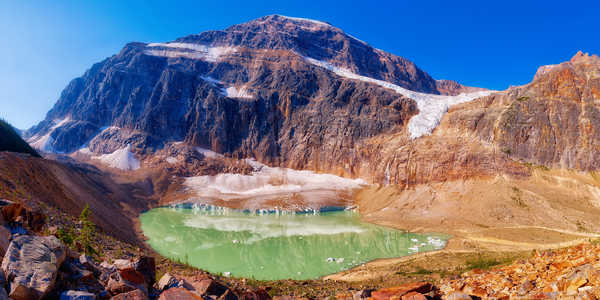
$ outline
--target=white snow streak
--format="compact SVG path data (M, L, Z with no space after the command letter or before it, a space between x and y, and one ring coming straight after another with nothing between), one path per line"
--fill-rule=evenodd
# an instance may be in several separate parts
M439 124L443 116L451 106L471 101L480 97L487 96L495 91L482 91L469 93L465 93L455 96L438 95L422 93L409 90L388 82L356 74L347 69L335 66L331 63L318 60L308 57L304 57L306 61L312 64L329 70L340 76L348 78L376 84L392 90L417 102L419 113L411 118L408 125L409 132L412 139L418 138L424 135L430 134Z
M98 156L92 158L99 160L104 164L110 167L123 170L136 170L140 168L140 164L131 151L131 146L129 145L124 148L117 150L110 154L106 154Z
M54 124L44 136L35 135L26 141L30 144L30 146L41 151L50 153L55 151L53 146L54 142L54 138L52 137L52 133L57 129L61 127L72 120L68 117L61 120L54 120L53 123Z
M301 22L307 22L322 26L333 27L329 24L324 22L306 18L292 17L281 15L277 15L280 17L294 21Z
M219 46L215 47L206 45L189 43L183 43L174 42L170 43L151 43L147 45L147 49L143 52L148 55L164 57L180 57L205 60L211 62L216 62L221 56L237 52L237 48L228 46Z
M227 97L231 98L235 98L250 99L254 97L247 89L245 86L238 88L234 86L224 87L222 86L226 85L221 81L211 77L207 76L201 76L201 78L209 83L214 86L220 88L221 94Z

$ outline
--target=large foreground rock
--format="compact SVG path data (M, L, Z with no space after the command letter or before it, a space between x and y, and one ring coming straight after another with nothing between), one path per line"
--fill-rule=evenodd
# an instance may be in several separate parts
M382 289L372 292L371 297L375 300L387 300L393 298L400 298L405 295L411 292L426 293L430 292L432 288L431 284L426 282L420 282L418 283L414 283L388 288Z
M50 291L54 286L59 268L66 256L66 251L63 245L56 237L52 236L44 237L24 235L14 238L10 245L2 262L1 268L5 273L8 283L9 296L13 299L17 300L24 299L40 299Z
M110 299L113 300L146 300L149 298L148 297L145 292L142 291L138 289L129 292L120 294L115 296Z

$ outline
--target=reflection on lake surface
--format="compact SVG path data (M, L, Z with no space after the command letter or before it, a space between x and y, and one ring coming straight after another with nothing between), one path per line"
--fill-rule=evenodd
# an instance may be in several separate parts
M234 210L219 207L198 205L184 205L176 207L166 207L153 209L140 216L143 231L151 247L164 256L175 259L214 273L232 274L231 276L252 278L264 280L283 279L304 279L315 278L350 268L374 259L403 256L415 253L440 249L445 246L445 236L432 234L414 234L361 222L356 212L343 210L332 210L315 213L296 213L273 211L254 212Z

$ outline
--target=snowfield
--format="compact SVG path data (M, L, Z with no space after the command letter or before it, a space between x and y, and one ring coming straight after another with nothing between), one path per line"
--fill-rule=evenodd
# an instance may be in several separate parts
M451 106L462 103L468 102L481 97L489 95L496 91L482 91L469 93L465 93L455 96L438 95L422 93L409 90L388 82L356 74L347 69L335 66L328 62L318 60L308 57L303 57L306 61L316 66L324 68L342 77L373 83L392 90L406 97L413 99L418 105L419 113L411 118L408 125L409 134L412 139L418 138L424 135L429 135L439 124L442 118Z
M223 174L192 177L186 178L184 185L195 192L198 197L217 198L228 200L245 198L250 197L256 197L260 198L291 193L304 193L314 191L347 191L362 187L368 183L361 179L350 179L328 174L319 174L311 171L301 170L295 170L286 168L270 167L262 164L255 160L247 159L246 161L254 168L254 172L249 175L224 173Z
M131 151L131 144L121 149L117 150L110 154L106 154L98 156L92 158L98 160L104 164L110 167L123 170L136 170L140 168L140 162L136 159L134 155Z

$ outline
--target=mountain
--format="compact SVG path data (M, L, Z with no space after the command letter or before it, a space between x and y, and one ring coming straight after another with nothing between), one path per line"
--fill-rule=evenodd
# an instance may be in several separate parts
M27 143L22 139L18 131L6 122L0 119L0 151L8 151L13 152L26 153L39 158L39 154Z
M118 54L95 65L81 77L72 81L44 120L24 134L32 145L46 152L64 153L121 174L157 172L160 202L165 203L189 198L185 177L224 173L253 174L257 162L240 159L251 158L272 167L285 167L358 178L371 185L354 196L364 218L373 222L408 229L459 233L462 229L476 230L482 226L492 228L541 225L562 230L597 229L599 182L594 172L599 168L599 58L578 52L569 62L541 67L531 83L499 92L463 86L450 80L436 80L407 60L374 48L327 23L273 15L218 31L210 31L164 43L130 43Z
M56 104L48 113L46 119L26 132L25 136L33 146L45 152L69 153L83 149L96 157L119 151L145 157L166 146L180 142L235 157L252 157L266 163L303 169L320 169L351 174L351 170L342 166L357 154L355 147L364 140L386 132L409 132L413 138L428 134L435 128L450 105L470 100L490 92L465 87L450 81L437 81L406 59L378 50L324 22L273 15L217 31L211 31L184 37L168 43L130 43L119 53L95 65L81 77L72 81L62 93Z
M600 58L596 55L590 55L578 52L571 60L560 64L540 67L532 82L522 87L516 87L502 94L493 95L483 103L483 109L476 113L477 123L468 124L468 128L485 140L491 141L513 157L529 162L550 167L583 170L598 170L600 166L600 85Z

